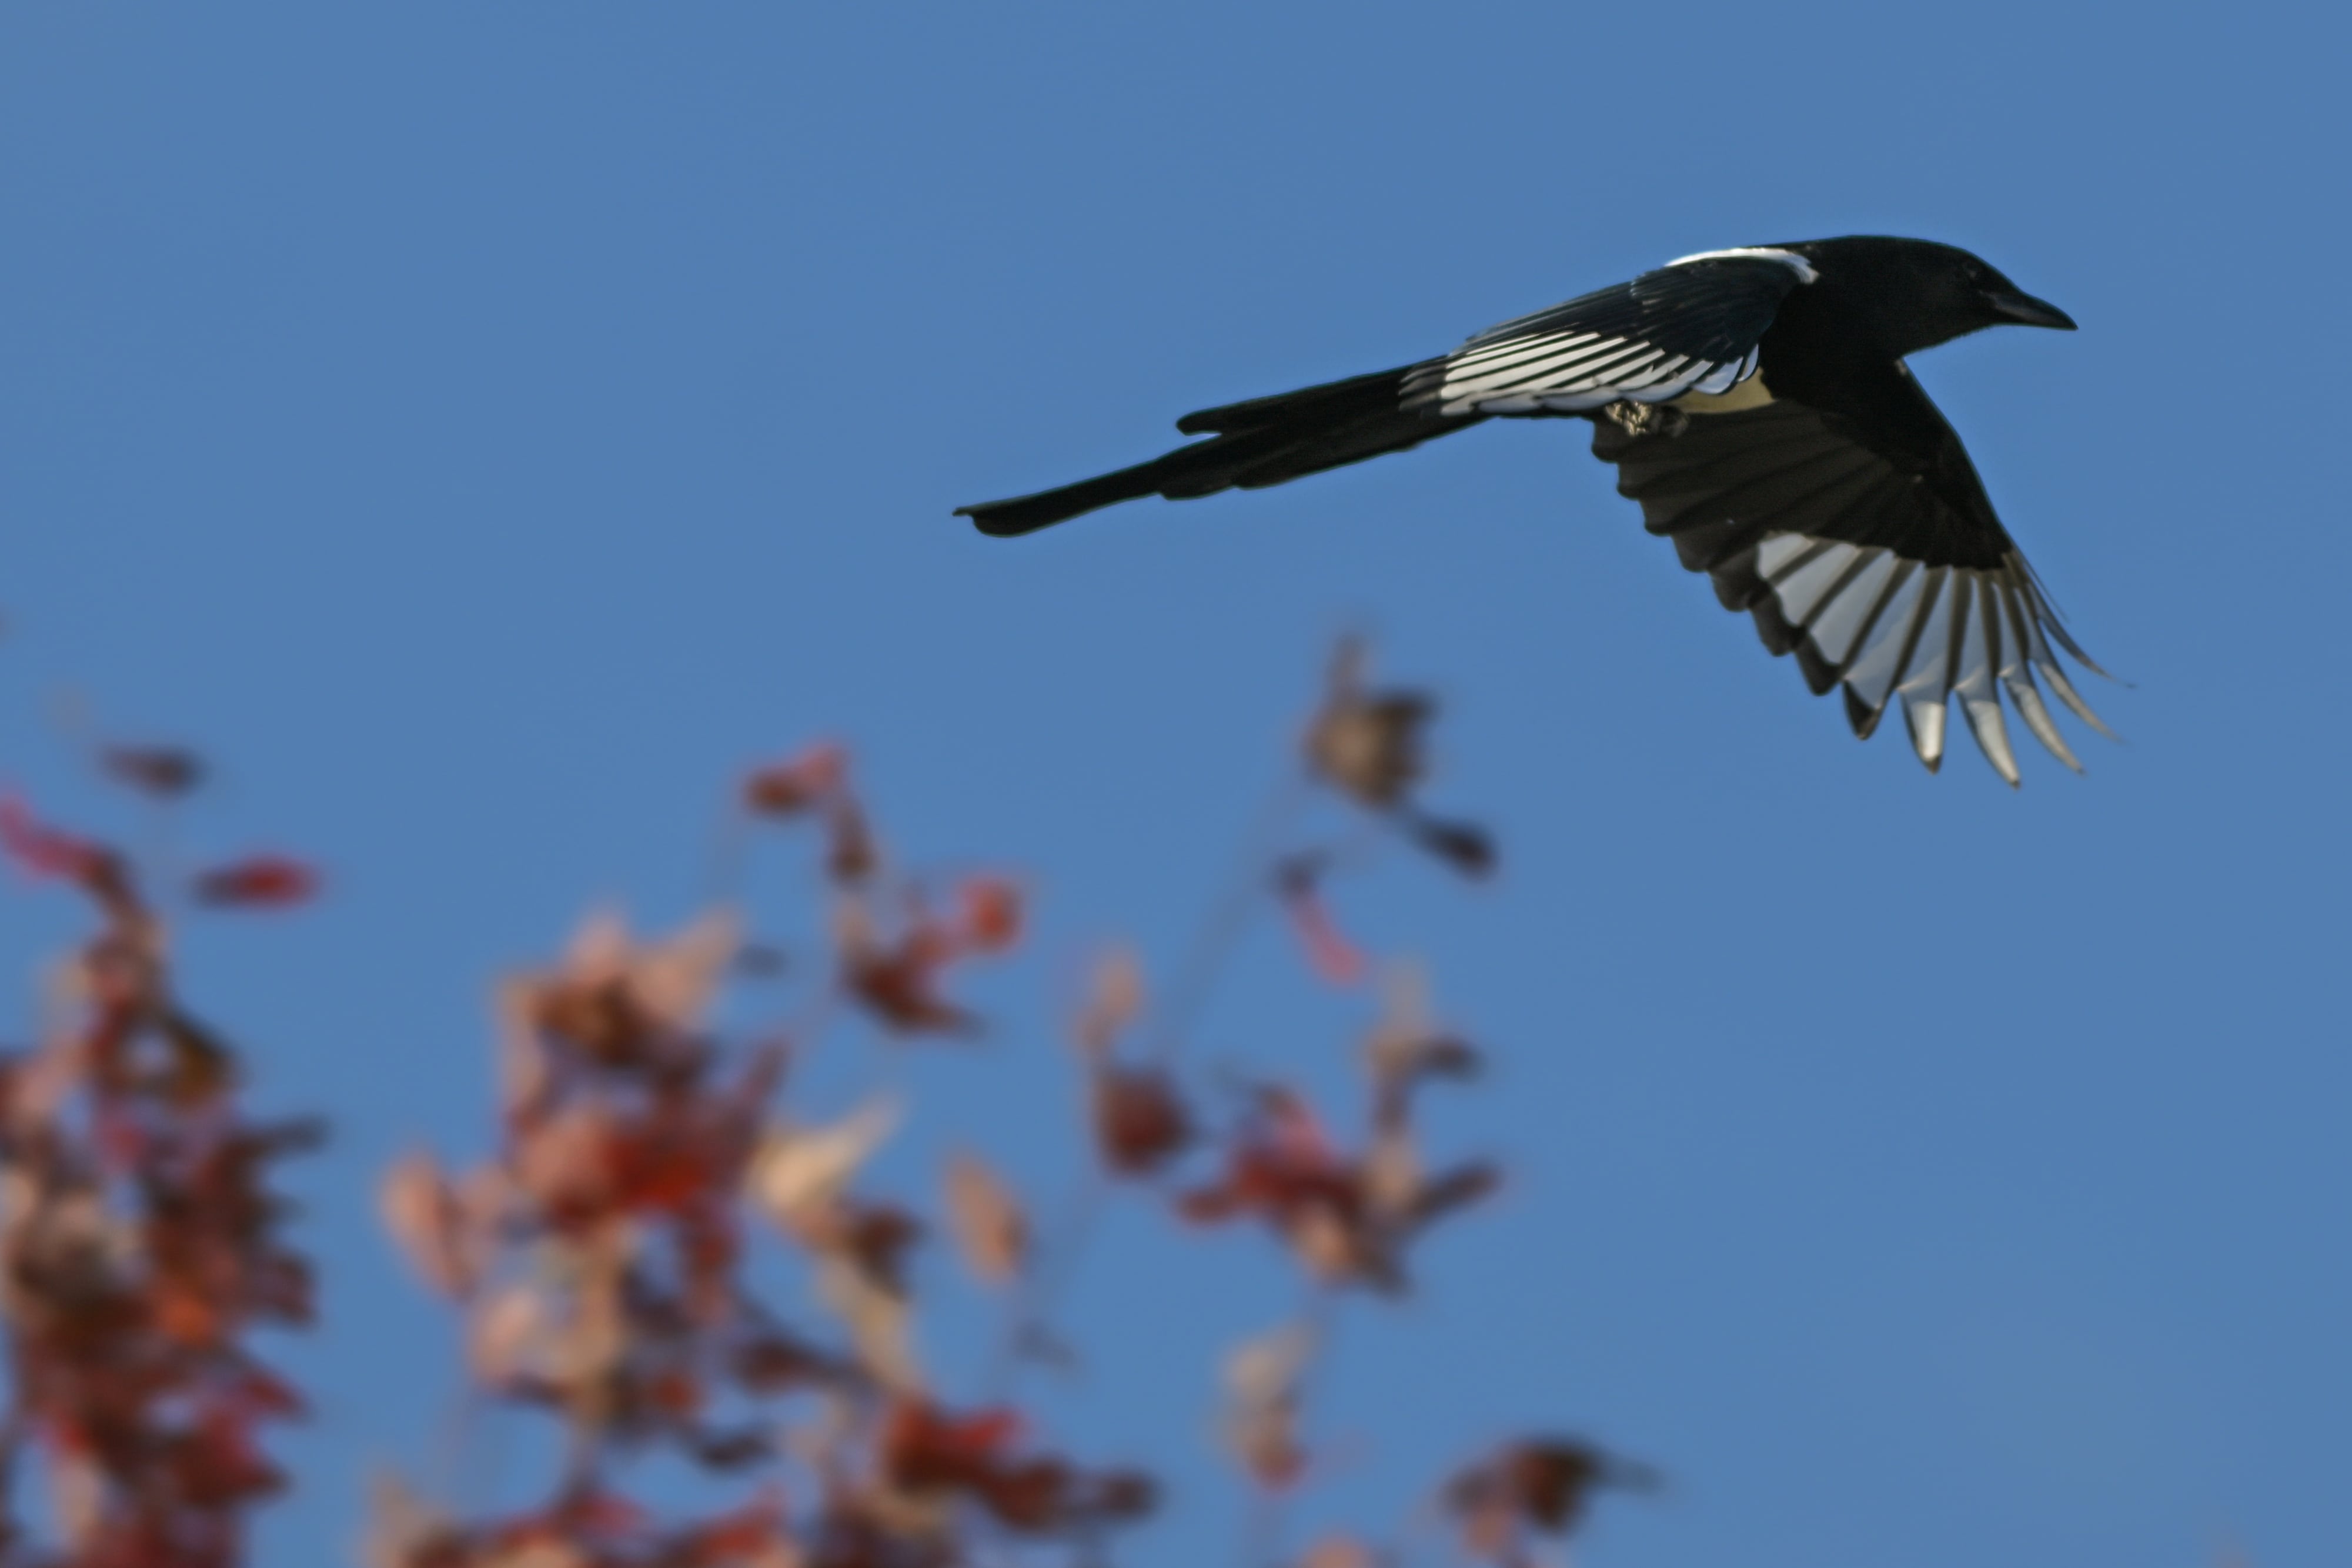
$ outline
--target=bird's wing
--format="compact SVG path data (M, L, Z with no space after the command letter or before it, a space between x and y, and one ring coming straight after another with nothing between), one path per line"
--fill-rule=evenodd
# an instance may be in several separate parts
M1813 277L1810 262L1786 250L1745 250L1688 257L1617 286L1490 329L1447 356L1415 368L1402 390L1402 406L1450 415L1576 413L1620 401L1663 402L1691 391L1721 394L1756 371L1758 343L1787 295Z
M1725 606L1751 612L1765 645L1776 654L1793 652L1815 694L1841 685L1855 734L1868 737L1892 701L1900 701L1916 752L1932 771L1942 758L1948 697L1957 695L1979 747L2006 781L2019 781L1999 698L2002 688L2032 734L2069 768L2080 768L2042 703L2034 673L2084 722L2108 734L2067 678L2052 643L2097 671L2061 624L2033 573L1998 519L1960 441L1903 366L1868 390L1866 416L1769 397L1763 381L1724 401L1748 406L1711 413L1698 398L1669 410L1624 409L1595 418L1594 455L1618 465L1620 492L1641 502L1648 530L1672 538L1686 568L1708 572Z

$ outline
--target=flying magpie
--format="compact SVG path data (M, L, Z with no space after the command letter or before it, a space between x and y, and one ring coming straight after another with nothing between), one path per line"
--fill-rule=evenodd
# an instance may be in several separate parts
M2110 735L2068 680L2052 643L2094 671L2000 520L1959 439L1912 376L1906 356L1995 324L2073 329L2074 321L1964 249L1913 238L1852 236L1706 252L1480 333L1449 354L1394 369L1191 413L1177 421L1181 433L1208 436L1150 462L1043 493L959 508L990 536L1022 535L1107 505L1154 493L1173 499L1271 485L1408 447L1495 417L1580 416L1592 422L1594 455L1617 465L1619 492L1640 502L1648 531L1671 538L1685 568L1708 573L1725 607L1750 612L1767 649L1794 655L1814 694L1840 685L1853 732L1866 738L1898 701L1916 754L1932 772L1943 758L1948 699L1956 694L1979 748L2004 780L2019 783L1999 692L2053 755L2081 770L2039 695L2035 674L2088 726Z

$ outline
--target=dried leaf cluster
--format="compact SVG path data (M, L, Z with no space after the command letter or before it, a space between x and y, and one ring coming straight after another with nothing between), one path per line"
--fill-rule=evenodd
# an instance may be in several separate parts
M885 1048L980 1032L961 975L1021 946L1030 914L1023 883L998 874L928 877L897 870L856 787L847 750L827 743L749 772L734 798L736 833L814 837L825 959L813 967L751 933L732 904L655 936L595 914L554 961L499 987L496 1147L468 1169L413 1153L383 1175L380 1215L419 1279L462 1317L468 1399L552 1421L562 1459L531 1500L481 1511L382 1479L365 1547L373 1568L940 1568L1056 1552L1091 1566L1160 1505L1161 1487L1144 1469L1080 1462L1041 1438L1015 1395L1025 1368L1076 1359L1055 1319L1087 1228L1037 1219L1117 1196L1194 1227L1253 1226L1276 1239L1300 1273L1309 1306L1231 1351L1223 1369L1225 1448L1263 1508L1276 1510L1328 1469L1312 1396L1332 1314L1406 1290L1423 1238L1496 1189L1495 1164L1425 1155L1419 1110L1431 1085L1475 1079L1482 1054L1435 1022L1417 970L1373 957L1348 937L1329 900L1335 878L1367 858L1347 843L1267 844L1241 892L1285 917L1316 975L1349 988L1384 976L1387 998L1363 1046L1360 1113L1328 1117L1286 1069L1234 1084L1184 1059L1191 1003L1148 997L1140 961L1117 951L1097 964L1071 1032L1092 1160L1071 1203L1036 1207L982 1151L956 1152L929 1206L881 1190L869 1169L906 1112L894 1090L814 1114L793 1093L804 1059L852 1016ZM23 870L78 885L100 910L100 931L60 969L56 1028L0 1067L0 1291L13 1378L0 1470L27 1451L49 1484L54 1541L6 1518L0 1568L226 1568L242 1561L248 1512L284 1483L257 1439L302 1403L248 1348L254 1327L309 1319L310 1274L278 1233L286 1209L265 1178L314 1128L242 1120L234 1050L193 1018L173 992L161 925L122 858L0 799L0 849ZM1364 648L1347 643L1305 737L1308 774L1353 812L1471 877L1494 868L1486 832L1422 807L1433 703L1422 692L1370 685ZM1513 1568L1578 1524L1596 1488L1649 1485L1649 1472L1576 1440L1506 1442L1437 1490L1459 1553ZM985 1397L964 1397L919 1354L919 1257L942 1237L1003 1315L1000 1375ZM316 896L319 873L301 860L259 853L170 880L192 906L278 909ZM165 807L201 786L205 763L176 747L95 747L102 775ZM1402 1540L1333 1535L1293 1553L1274 1531L1249 1567L1372 1568L1405 1555ZM736 983L782 975L808 993L806 1009L772 1029L733 1027ZM714 1503L684 1516L657 1506L643 1459L658 1454L706 1472ZM778 1272L807 1281L815 1311L786 1312L761 1292Z
M1156 1490L1139 1471L1086 1467L1026 1440L1024 1418L1003 1406L959 1411L941 1401L916 1353L910 1254L934 1229L929 1218L866 1190L860 1173L898 1126L898 1103L881 1094L829 1119L803 1118L782 1103L790 1066L814 1037L734 1040L711 1023L715 1000L748 946L737 916L721 910L662 938L635 936L613 915L593 918L555 965L509 982L501 995L505 1098L497 1157L464 1176L415 1155L386 1175L382 1211L419 1274L467 1314L472 1375L488 1397L548 1410L563 1425L570 1462L541 1506L488 1520L453 1519L396 1487L384 1492L373 1548L379 1568L944 1568L988 1540L1088 1543L1151 1511ZM818 824L835 945L830 990L894 1038L970 1031L977 1021L944 990L953 966L1011 949L1023 924L1018 888L1002 877L966 877L944 890L890 875L838 747L825 747L753 774L740 797L755 820ZM1028 1267L1028 1226L1019 1201L990 1166L969 1155L949 1169L947 1216L968 1260L986 1279L1011 1283ZM626 1459L656 1448L751 1485L751 1497L722 1514L667 1526L623 1487ZM831 1323L791 1322L747 1283L747 1252L765 1236L787 1246L811 1278Z
M314 1303L311 1266L281 1235L289 1205L270 1186L275 1163L318 1142L315 1123L248 1121L239 1105L237 1051L190 1010L175 989L163 925L128 861L110 847L47 827L18 801L0 801L0 847L21 871L72 884L96 910L96 931L56 967L40 1042L0 1059L0 1321L6 1327L9 1399L0 1451L0 1563L11 1568L220 1568L242 1562L249 1511L282 1489L286 1477L260 1442L265 1427L302 1415L302 1396L254 1353L256 1329L310 1322ZM193 787L201 769L176 753L110 755L108 768L142 789L173 796ZM16 1483L35 1466L47 1483L46 1531L29 1526ZM220 903L284 902L230 896Z
M1324 703L1307 728L1305 747L1310 766L1325 782L1368 810L1396 824L1421 846L1468 876L1484 876L1495 868L1495 851L1489 835L1475 823L1433 815L1419 802L1419 790L1428 772L1425 728L1437 714L1437 701L1427 692L1407 688L1374 688L1368 684L1369 651L1363 641L1350 636L1340 643L1330 664Z

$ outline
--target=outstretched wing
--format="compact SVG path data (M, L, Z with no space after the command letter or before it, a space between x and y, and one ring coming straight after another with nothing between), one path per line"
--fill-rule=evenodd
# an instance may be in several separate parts
M1871 393L1867 418L1771 397L1761 381L1724 402L1743 405L1714 413L1697 397L1669 410L1615 410L1595 420L1594 455L1618 465L1620 492L1641 502L1649 531L1673 538L1685 567L1708 572L1725 606L1751 612L1764 643L1775 654L1793 653L1814 693L1843 685L1847 715L1857 736L1867 737L1898 698L1916 752L1932 771L1943 756L1948 698L1957 695L1978 744L1999 774L2014 786L2019 777L2001 712L2001 690L2037 738L2069 768L2080 768L2042 702L2035 674L2084 722L2108 734L2069 681L2052 643L2097 671L2058 621L2032 572L1999 521L1958 438L1901 366Z
M1402 406L1450 415L1583 413L1619 401L1658 402L1692 392L1722 393L1756 371L1758 344L1789 292L1813 278L1811 265L1792 252L1755 248L1689 256L1622 284L1490 329L1446 357L1415 367L1403 386Z
M1814 277L1811 264L1794 252L1758 248L1688 257L1616 287L1495 328L1448 356L1398 369L1195 412L1177 422L1181 433L1209 437L1139 465L1044 492L957 508L991 536L1023 535L1104 506L1155 493L1172 499L1273 485L1410 446L1473 425L1491 414L1570 414L1624 400L1656 402L1695 389L1720 392L1754 372L1759 341L1789 292Z

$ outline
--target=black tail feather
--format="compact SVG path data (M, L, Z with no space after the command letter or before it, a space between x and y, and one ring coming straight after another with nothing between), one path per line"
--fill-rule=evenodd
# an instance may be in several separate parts
M1408 366L1194 412L1179 418L1176 428L1184 434L1235 434L1279 424L1297 424L1311 415L1338 418L1396 409L1402 383L1415 367Z
M1213 435L1147 463L1035 495L960 507L983 533L1002 537L1027 533L1113 503L1155 494L1173 499L1204 496L1233 487L1261 487L1405 448L1478 422L1482 415L1446 416L1423 410L1405 413L1397 407L1404 382L1413 366L1190 413L1178 422L1180 432Z

